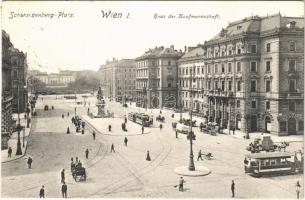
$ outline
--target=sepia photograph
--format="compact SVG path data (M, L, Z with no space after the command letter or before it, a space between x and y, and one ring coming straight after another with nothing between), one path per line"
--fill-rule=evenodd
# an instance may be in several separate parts
M304 1L2 1L1 7L2 42L1 133L1 198L128 198L191 199L304 199Z

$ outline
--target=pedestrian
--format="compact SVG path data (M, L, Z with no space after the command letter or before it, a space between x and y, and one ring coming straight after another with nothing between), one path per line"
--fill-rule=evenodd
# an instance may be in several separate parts
M67 198L67 185L64 183L66 182L64 182L61 189L62 193L62 197L64 198Z
M111 152L114 152L115 154L114 145L113 143L111 146Z
M87 112L88 115L90 110L90 109L88 107ZM90 106L90 105L89 104L89 106Z
M172 118L174 118L174 114L172 114Z
M159 126L160 128L160 132L162 130L163 126L161 123Z
M144 134L144 126L142 124L142 134Z
M124 123L125 121L125 125L127 123L127 119L125 115Z
M109 125L108 128L109 132L111 132L111 125Z
M84 128L82 128L82 134L84 134Z
M197 158L197 161L199 161L199 159L203 160L201 150L199 150Z
M39 192L39 196L40 198L44 198L45 194L44 185L42 185L42 187Z
M93 136L93 140L95 140L95 138L96 134L94 130L92 134Z
M235 127L233 127L233 135L235 135Z
M162 114L162 110L160 110L160 114Z
M12 150L12 148L10 146L8 149L8 157L11 158Z
M31 170L31 165L33 161L31 157L29 157L27 162L29 170L30 168Z
M175 131L176 138L178 138L178 133L179 132Z
M86 158L87 160L89 155L89 150L87 148L85 152Z
M297 199L299 199L300 191L301 186L299 182L300 181L297 181L296 186Z
M235 184L233 179L231 185L232 198L236 197L235 196Z
M147 161L151 161L150 155L149 151L147 151L147 155L146 159Z
M183 188L185 181L182 176L181 178L180 176L179 185L179 191L183 192Z
M78 157L76 157L76 161L75 159L76 165L78 162Z
M65 181L65 172L64 168L61 172L61 183L64 183Z
M68 118L69 116L69 111L67 114Z
M70 131L68 126L67 129L67 134L70 134Z
M127 137L125 137L124 142L126 147L127 147L127 143L128 141Z
M64 119L64 114L62 114L62 118Z

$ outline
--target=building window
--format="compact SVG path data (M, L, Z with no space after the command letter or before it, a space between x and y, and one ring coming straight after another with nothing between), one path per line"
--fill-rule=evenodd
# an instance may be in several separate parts
M204 74L204 67L202 66L201 70L202 72L200 73Z
M215 86L215 90L219 89L218 88L218 81L215 81L215 85L213 86Z
M211 72L211 68L209 64L208 66L208 72L210 75Z
M171 61L168 61L168 66L171 66Z
M229 55L232 55L232 50L227 51L229 52Z
M265 86L266 92L270 92L271 90L271 81L270 80L266 80L266 85Z
M256 92L256 80L251 80L251 92Z
M271 62L270 61L266 61L266 72L270 72L271 70L271 64L270 66Z
M266 105L265 106L266 110L270 110L270 101L266 101Z
M226 65L222 64L222 73L225 73L225 66Z
M188 68L186 68L186 75L188 75Z
M287 131L286 127L286 123L287 122L284 121L280 122L280 131L283 132Z
M294 112L295 112L295 102L294 101L290 101L289 104L288 108L289 106L289 111Z
M251 107L252 109L256 109L256 100L252 100L251 103Z
M289 47L290 51L296 51L296 45L294 41L290 41L289 43Z
M269 52L271 51L271 44L269 43L267 43L266 47L266 51Z
M237 51L237 54L241 54L241 50L240 47Z
M237 108L240 108L240 100L237 100L236 103Z
M197 71L197 75L201 74L200 73L200 68L198 66Z
M225 81L223 81L221 83L222 85L221 88L223 92L225 89Z
M215 73L218 73L218 66L219 65L215 64Z
M289 72L295 72L296 70L296 60L290 60L288 61L289 65L289 70L288 68Z
M256 64L258 63L255 62L251 62L250 66L251 64L251 72L256 72L257 71L256 67L257 68Z
M297 123L299 123L299 131L303 131L304 129L304 121L301 120Z
M171 87L171 83L168 83L168 87L170 88Z
M211 81L208 81L208 88L210 91L211 87Z
M257 46L255 45L251 45L251 53L257 53Z
M295 92L296 90L296 80L295 79L291 79L290 81L289 79L289 92Z
M241 72L241 63L239 62L237 62L237 72Z
M237 81L237 91L241 91L241 81Z
M232 64L230 63L228 63L228 73L231 73L232 71Z
M231 91L232 89L232 81L228 81L228 90Z

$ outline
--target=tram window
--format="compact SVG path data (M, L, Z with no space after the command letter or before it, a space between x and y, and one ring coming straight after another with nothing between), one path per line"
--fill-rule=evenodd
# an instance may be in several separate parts
M265 162L263 160L261 163L261 166L265 166Z
M270 162L271 165L275 165L276 163L277 162L273 159L271 159Z
M257 165L256 162L253 161L249 164L252 166L256 166Z
M265 164L266 166L270 165L270 160L265 160Z

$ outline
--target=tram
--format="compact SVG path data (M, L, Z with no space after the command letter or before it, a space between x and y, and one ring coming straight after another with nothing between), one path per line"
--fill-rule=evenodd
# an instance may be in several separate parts
M144 126L147 127L151 126L153 124L153 120L150 116L143 113L130 113L129 112L128 117L129 120Z
M303 170L303 154L301 154L301 158L299 160L296 153L286 152L264 152L262 153L257 153L249 154L245 155L244 165L245 173L257 177L259 177L263 175L278 174L295 173L302 172Z

